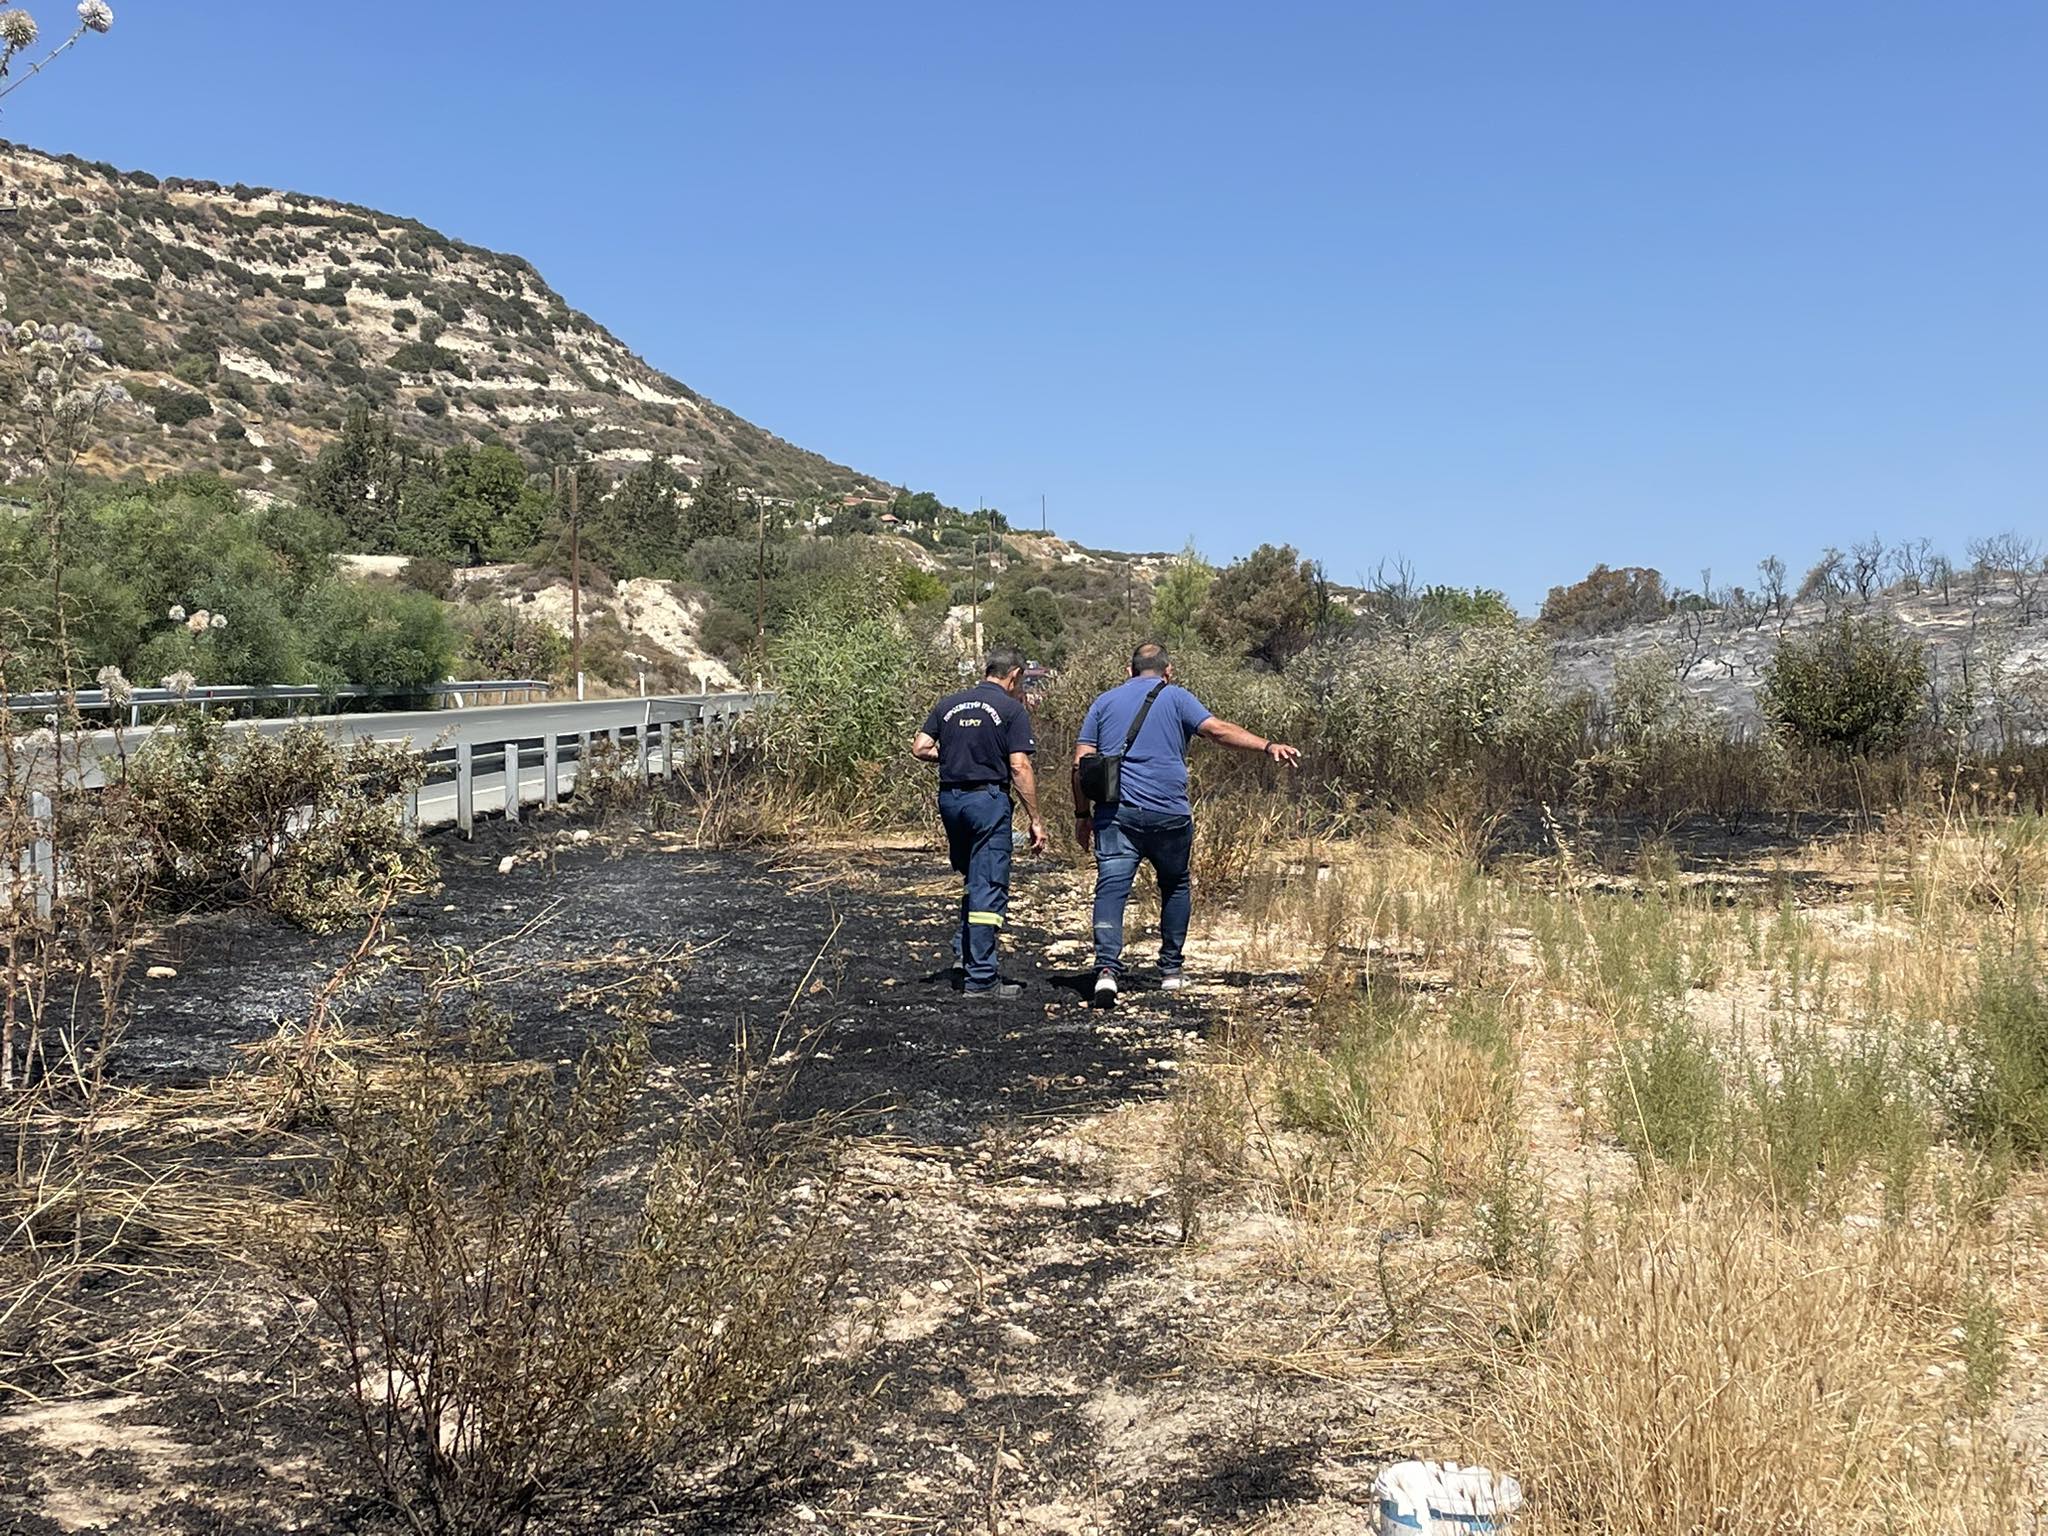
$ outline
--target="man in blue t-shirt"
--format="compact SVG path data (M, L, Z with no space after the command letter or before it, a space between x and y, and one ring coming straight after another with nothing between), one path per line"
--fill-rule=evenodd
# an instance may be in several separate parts
M1096 698L1079 731L1073 778L1077 840L1084 849L1093 848L1098 868L1093 917L1097 972L1092 999L1096 1007L1114 1007L1121 972L1125 907L1140 861L1151 864L1157 878L1162 908L1159 965L1164 989L1179 990L1184 984L1182 965L1191 912L1190 864L1194 829L1188 793L1187 751L1197 735L1233 748L1261 753L1289 767L1300 761L1296 748L1265 739L1210 713L1191 692L1173 683L1171 662L1163 645L1148 642L1133 653L1130 680ZM1119 800L1093 805L1083 786L1082 763L1094 753L1121 754Z
M951 863L965 882L955 949L965 974L965 991L969 996L1011 998L1021 995L1022 986L999 976L996 942L1007 915L1012 852L1012 784L1028 815L1030 848L1040 853L1048 844L1039 809L1032 760L1036 745L1029 712L1019 695L1026 658L1014 648L997 647L988 654L982 683L938 701L911 745L914 757L940 766L939 810L948 838Z

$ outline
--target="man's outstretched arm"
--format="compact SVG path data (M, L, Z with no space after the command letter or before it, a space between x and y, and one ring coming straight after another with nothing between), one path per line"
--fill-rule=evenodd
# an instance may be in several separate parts
M1212 716L1199 727L1199 735L1222 746L1266 755L1275 762L1289 766L1299 765L1300 752L1292 746L1261 737L1240 726L1216 716Z

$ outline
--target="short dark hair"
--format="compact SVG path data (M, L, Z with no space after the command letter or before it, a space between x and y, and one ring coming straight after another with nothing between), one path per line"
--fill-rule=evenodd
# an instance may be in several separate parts
M1013 646L997 646L989 651L985 661L984 676L990 678L1001 678L1021 669L1026 665L1026 659L1021 650Z
M1164 674L1171 662L1165 645L1155 642L1148 642L1139 646L1132 654L1130 668L1133 675Z

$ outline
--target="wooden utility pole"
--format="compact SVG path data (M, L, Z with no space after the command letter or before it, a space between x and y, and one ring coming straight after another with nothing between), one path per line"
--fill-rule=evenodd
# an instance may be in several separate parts
M582 654L580 556L580 506L578 469L573 466L569 469L570 555L572 586L572 666L578 700L583 699L585 690Z
M972 572L972 600L973 610L971 640L971 647L978 657L981 650L981 628L979 618L979 601L981 593L980 540L979 522L981 509L978 503L977 512L977 524L972 535L971 546Z
M757 541L757 649L765 650L765 548L766 498L756 498L759 515Z

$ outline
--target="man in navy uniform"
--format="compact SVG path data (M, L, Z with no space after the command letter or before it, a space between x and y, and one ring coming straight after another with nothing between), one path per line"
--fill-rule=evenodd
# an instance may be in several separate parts
M1048 843L1039 810L1032 758L1036 747L1029 712L1020 696L1025 659L1015 648L997 647L988 654L982 683L939 700L914 739L912 751L917 758L940 766L939 810L947 835L952 866L964 878L961 925L954 944L964 969L967 996L1011 998L1021 995L1022 985L1001 978L997 961L998 938L1007 916L1012 849L1012 785L1025 808L1031 851L1042 852Z

